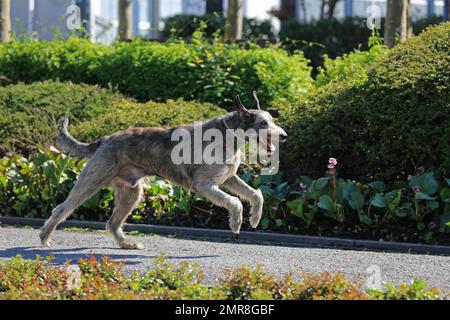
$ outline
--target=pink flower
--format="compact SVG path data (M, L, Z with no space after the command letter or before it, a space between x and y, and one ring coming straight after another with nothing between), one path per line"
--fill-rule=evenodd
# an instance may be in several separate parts
M329 168L327 169L334 169L338 162L337 162L336 158L329 158L327 167Z
M416 186L415 186L413 188L412 186L412 190L415 192L413 193L417 193L420 192L420 187Z
M336 164L338 163L336 158L329 158L328 162L330 162L328 163L334 166L338 165Z

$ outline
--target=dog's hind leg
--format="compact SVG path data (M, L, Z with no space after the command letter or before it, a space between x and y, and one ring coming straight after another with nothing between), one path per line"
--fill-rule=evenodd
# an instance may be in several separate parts
M225 181L223 185L231 192L236 195L251 203L250 216L250 223L253 228L256 228L258 225L262 216L263 207L264 199L261 190L256 190L251 187L241 179L237 176L233 176Z
M113 166L101 162L100 157L90 161L81 173L79 177L66 200L62 203L55 207L50 218L46 221L39 234L41 241L44 246L49 246L51 233L55 230L58 225L64 221L85 201L96 193L99 189L101 187L107 186L110 182L111 178L114 174L112 171Z
M119 179L118 179L112 184L115 192L115 202L112 216L107 223L107 229L110 230L114 238L121 248L126 249L136 249L140 250L144 249L143 244L133 241L125 236L123 232L122 227L128 216L139 202L141 201L143 194L143 187L142 182L138 182L134 187Z
M243 218L242 216L243 210L243 206L239 199L228 194L219 189L216 185L208 182L200 182L198 183L194 183L193 187L194 191L202 195L212 202L217 205L225 208L229 211L230 215L229 224L230 228L234 234L239 234Z

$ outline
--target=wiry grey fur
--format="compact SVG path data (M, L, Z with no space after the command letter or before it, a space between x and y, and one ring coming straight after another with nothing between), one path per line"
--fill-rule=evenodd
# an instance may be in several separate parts
M143 249L142 244L133 241L124 235L122 227L127 217L141 200L143 195L143 180L149 176L159 176L187 189L202 195L215 204L228 209L230 216L230 227L234 234L239 234L242 221L243 206L239 199L226 193L219 188L221 184L232 193L251 203L250 220L251 227L256 228L261 218L263 206L263 197L261 191L253 189L236 175L241 159L242 141L237 143L227 164L186 164L176 165L171 160L172 148L180 142L171 141L172 134L178 127L166 129L158 128L134 128L118 132L91 143L82 143L73 138L67 130L68 119L66 116L62 121L56 143L64 152L79 158L89 158L88 162L66 200L54 209L51 216L41 229L40 236L43 245L48 247L51 234L59 224L67 219L76 208L103 187L113 186L115 194L115 207L107 226L122 249ZM258 101L256 110L246 110L237 96L236 103L238 110L227 115L209 120L202 124L203 132L211 128L219 129L225 138L227 129L249 128L260 129L264 128L285 136L286 134L282 129L274 124L271 116L268 112L260 110ZM191 132L195 129L192 125L183 128ZM207 144L215 142L203 142L203 149ZM192 149L192 153L203 151Z

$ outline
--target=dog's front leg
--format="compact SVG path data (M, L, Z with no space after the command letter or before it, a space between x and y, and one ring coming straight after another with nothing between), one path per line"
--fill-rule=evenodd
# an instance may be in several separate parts
M242 222L243 205L237 197L234 197L226 193L221 190L215 185L209 182L201 182L197 183L194 183L193 187L194 191L200 194L212 202L217 205L225 208L229 211L230 217L229 222L230 228L234 234L239 234Z
M224 186L231 192L250 202L251 206L250 215L250 223L253 228L256 228L258 225L262 216L263 207L264 199L261 190L256 190L251 187L241 179L237 176L233 176L224 182Z

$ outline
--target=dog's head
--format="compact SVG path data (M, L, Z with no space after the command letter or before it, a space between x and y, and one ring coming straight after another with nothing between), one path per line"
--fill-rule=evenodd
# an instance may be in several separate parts
M256 139L258 143L258 149L269 154L274 153L276 148L273 141L284 141L287 137L287 133L282 128L275 124L273 119L279 116L278 110L270 109L266 111L261 108L256 92L254 90L253 94L256 104L256 108L248 110L241 101L239 96L236 96L234 103L241 122L240 127L246 131L253 132L250 136L250 138Z

